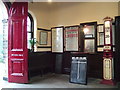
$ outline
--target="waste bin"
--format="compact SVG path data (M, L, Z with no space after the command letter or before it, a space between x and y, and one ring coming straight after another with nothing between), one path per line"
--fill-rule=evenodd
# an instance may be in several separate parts
M72 56L71 67L70 78L70 82L73 83L83 84L86 85L87 83L87 56L83 55L79 55L81 56Z

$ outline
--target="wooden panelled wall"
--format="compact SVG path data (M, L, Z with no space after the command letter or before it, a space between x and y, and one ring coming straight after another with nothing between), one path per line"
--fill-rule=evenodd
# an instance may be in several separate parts
M49 72L52 73L68 74L68 75L70 74L71 62L71 53L69 52L64 52L59 55L58 54L60 53L53 53L50 51L48 52L29 52L29 76L30 78L37 75L43 75ZM87 72L87 76L89 77L98 78L103 78L103 52L101 51L99 52L98 52L91 54L88 55L88 64L87 68L88 68ZM119 29L120 25L119 21L120 17L116 20L115 25L115 45L112 46L116 48L117 48L113 54L114 58L114 62L115 68L114 73L115 71L115 79L116 81L120 81L120 69L119 71L120 64L119 66L120 62L119 57L120 57L119 52L120 46L119 48L120 43L119 38ZM57 56L59 56L62 60L61 67L59 66L59 62L56 62L58 58ZM103 48L103 46L98 46L95 48Z
M38 75L43 75L49 72L53 73L57 72L55 70L55 66L58 66L54 64L56 63L56 56L55 52L54 54L51 52L30 52L29 55L29 73L30 77L32 77ZM103 74L103 58L102 60L103 53L98 53L94 54L89 54L88 59L88 71L87 73L88 77L101 78L102 78ZM66 52L62 54L62 63L61 74L68 74L68 75L70 74L71 62L71 54L70 52Z

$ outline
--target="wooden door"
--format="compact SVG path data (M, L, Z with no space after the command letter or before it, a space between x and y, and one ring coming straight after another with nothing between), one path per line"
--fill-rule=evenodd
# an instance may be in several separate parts
M9 19L8 25L9 23L8 30L8 64L9 62L8 67L8 80L9 82L24 83L28 83L28 58L27 41L27 23L28 7L28 3L26 2L14 2L11 6L10 11L9 9L9 14L8 21Z

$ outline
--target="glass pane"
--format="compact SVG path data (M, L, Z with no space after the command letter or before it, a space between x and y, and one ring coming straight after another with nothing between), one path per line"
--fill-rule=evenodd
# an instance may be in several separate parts
M94 39L86 39L84 43L85 43L84 46L85 44L84 48L84 52L95 52L95 43Z
M83 30L85 35L85 37L95 37L95 30L94 25L90 25L92 26L84 26Z
M27 31L30 32L31 32L31 22L29 16L27 18Z
M31 33L27 33L27 48L30 49L31 49L31 44L30 43L31 37Z
M104 45L104 33L99 33L99 45Z
M3 53L2 51L3 55L3 59L5 63L6 63L6 62L8 59L8 21L9 20L5 19L3 21L2 19L3 25ZM1 45L0 44L0 46L1 46Z
M31 33L28 32L31 32L31 22L29 16L27 18L27 48L30 49L31 49L31 44L30 43L31 37Z

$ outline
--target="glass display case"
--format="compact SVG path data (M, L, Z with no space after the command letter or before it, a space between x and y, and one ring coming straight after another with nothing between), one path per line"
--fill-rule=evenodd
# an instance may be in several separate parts
M81 42L82 40L81 44L82 43L81 47L83 44L83 48L82 46L83 49L83 52L94 53L96 52L97 38L96 39L97 34L96 36L97 32L96 34L97 28L97 22L91 22L87 23L82 23L80 24L82 36L83 36Z

